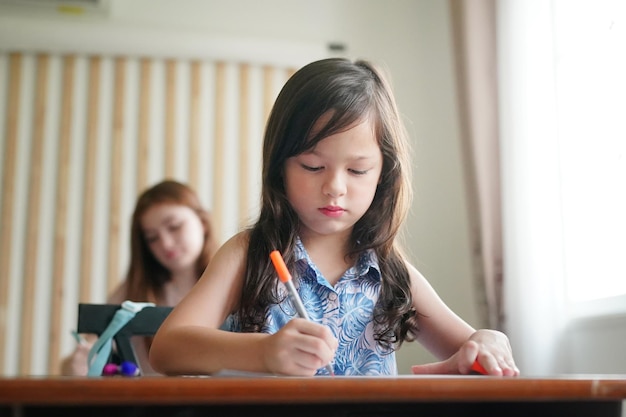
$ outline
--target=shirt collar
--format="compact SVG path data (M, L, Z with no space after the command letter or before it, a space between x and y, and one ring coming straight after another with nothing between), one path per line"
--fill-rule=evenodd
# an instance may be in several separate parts
M355 265L350 268L345 274L358 277L360 277L370 273L379 280L381 275L377 255L373 249L368 249L360 254L358 260ZM311 260L299 236L297 237L295 247L294 256L297 263L301 262L306 264L308 266L313 266L314 264Z

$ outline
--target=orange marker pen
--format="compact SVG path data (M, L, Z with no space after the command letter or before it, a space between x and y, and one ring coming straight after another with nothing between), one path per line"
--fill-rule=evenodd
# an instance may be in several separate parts
M478 361L477 358L472 365L470 369L470 374L475 374L488 375L488 373L484 368Z
M292 281L292 277L279 251L275 250L270 253L270 257L280 279L286 287L300 317L310 321L310 319L306 310ZM329 371L330 375L334 375L332 366L329 364L325 368Z

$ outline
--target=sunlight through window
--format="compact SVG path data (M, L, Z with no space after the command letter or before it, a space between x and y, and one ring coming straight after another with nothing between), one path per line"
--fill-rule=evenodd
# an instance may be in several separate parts
M557 97L564 240L565 266L569 299L573 302L615 297L626 294L626 4L623 0L582 1L558 0L553 3L555 8L556 92Z

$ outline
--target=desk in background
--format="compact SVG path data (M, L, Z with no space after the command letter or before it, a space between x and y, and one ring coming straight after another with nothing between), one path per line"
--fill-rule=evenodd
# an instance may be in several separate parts
M90 378L84 377L0 378L0 417L69 416L93 417L106 416L196 416L205 415L321 417L348 416L352 417L399 416L487 416L491 415L528 416L538 412L543 415L596 417L621 415L622 400L626 398L626 377L585 375L548 378L507 378L474 376L449 376L352 377L314 377L310 378L276 377L243 378L239 377L112 377Z

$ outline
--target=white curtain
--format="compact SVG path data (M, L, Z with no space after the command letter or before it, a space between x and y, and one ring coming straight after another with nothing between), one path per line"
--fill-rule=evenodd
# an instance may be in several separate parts
M501 0L498 4L498 55L500 90L500 123L503 209L504 287L508 334L521 372L526 375L551 375L562 372L566 355L558 349L565 318L564 301L564 274L558 144L557 117L554 70L555 63L552 2L543 0Z
M626 92L626 57L626 4L621 0L503 0L498 3L498 36L502 173L504 265L507 329L522 373L533 375L569 373L623 374L626 369L626 292L623 256L626 250L626 225L623 214L626 207L626 168L624 157L626 149L626 126L623 115Z

